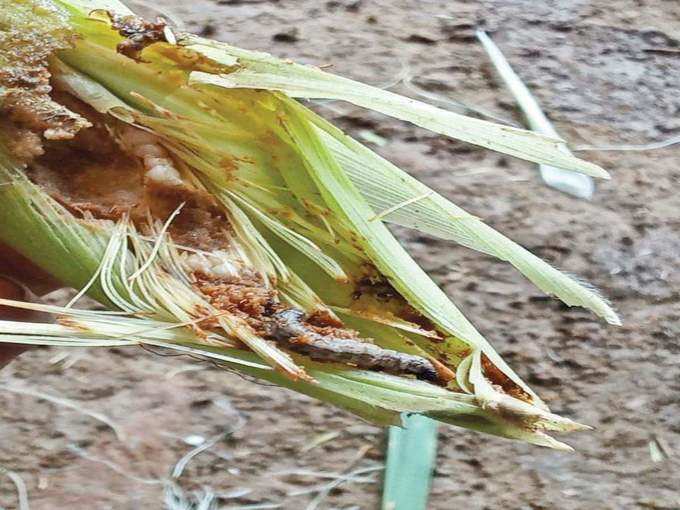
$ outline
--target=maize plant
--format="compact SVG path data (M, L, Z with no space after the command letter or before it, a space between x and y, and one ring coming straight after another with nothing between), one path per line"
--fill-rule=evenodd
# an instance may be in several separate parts
M55 323L0 322L1 342L65 346L157 346L209 359L224 367L310 395L380 425L398 424L401 413L419 413L446 423L555 448L569 448L547 433L584 429L582 425L552 413L413 260L386 227L388 222L416 229L509 262L537 286L571 306L586 307L612 324L618 316L594 290L559 272L350 137L297 100L329 99L346 101L476 145L528 160L605 178L605 170L569 155L560 140L454 113L302 65L173 30L161 19L145 22L116 1L0 0L0 240L79 293L64 307L3 300L0 304L52 312ZM85 293L104 304L106 311L84 310L74 306Z

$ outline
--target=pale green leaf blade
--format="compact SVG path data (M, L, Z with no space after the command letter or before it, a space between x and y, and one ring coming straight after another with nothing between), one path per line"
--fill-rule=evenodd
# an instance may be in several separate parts
M523 159L579 172L596 177L609 178L608 173L597 165L577 158L561 149L565 146L564 141L531 132L453 113L400 95L328 73L316 68L281 60L264 53L249 51L191 36L185 42L190 48L218 61L232 64L236 58L242 68L229 74L218 75L201 72L192 72L192 81L230 88L253 88L279 91L296 98L343 100L400 119L441 134Z
M376 212L387 210L397 204L405 204L384 217L385 220L409 227L440 238L454 241L462 245L509 262L546 294L555 296L569 306L580 306L591 310L611 324L620 325L621 321L617 314L603 297L592 287L554 268L524 248L487 225L482 220L468 213L380 156L317 117L323 138L356 187Z
M58 0L58 3L62 3L66 5L80 9L85 12L88 13L93 10L100 9L109 10L118 14L132 14L132 11L123 3L117 0L66 0L62 1Z
M395 427L390 427L389 432L386 465L382 501L382 510L426 510L431 482L436 460L437 440L437 423L428 418L420 415L413 415L403 417L403 428Z

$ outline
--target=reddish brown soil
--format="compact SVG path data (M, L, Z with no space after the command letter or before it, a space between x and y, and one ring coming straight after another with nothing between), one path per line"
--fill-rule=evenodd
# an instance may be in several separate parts
M593 202L578 201L542 185L533 165L459 143L335 102L320 109L357 137L369 129L388 140L379 151L458 203L551 262L592 282L610 296L625 319L623 328L607 327L582 310L570 310L545 297L507 265L454 246L401 229L397 232L427 269L555 411L596 427L595 431L566 438L579 452L569 455L443 426L431 509L674 509L680 507L680 324L679 293L680 213L678 147L648 152L588 152L587 157L611 170L614 179L599 184ZM220 501L224 508L271 501L286 509L304 508L312 495L289 496L325 480L289 471L334 472L376 464L383 460L383 432L332 408L277 388L262 386L211 368L174 374L179 369L197 364L182 358L162 358L139 350L83 351L75 364L52 362L63 351L43 349L26 354L0 374L0 464L22 476L27 485L32 509L161 509L162 487L138 480L166 476L177 459L192 448L181 440L192 433L209 437L243 423L236 433L192 461L181 481L186 489L207 486L231 498ZM479 22L487 27L563 133L574 144L639 143L680 133L680 41L680 11L673 0L558 1L370 0L197 0L190 2L175 0L164 4L193 31L314 64L333 64L334 71L378 85L391 83L407 62L415 82L433 92L469 102L518 121L508 93L498 86L470 27ZM4 390L10 384L76 400L83 408L107 414L127 435L122 442L102 423L66 408ZM378 505L379 484L347 484L334 491L321 507L373 509ZM664 462L652 462L648 443L656 437L676 453ZM15 491L7 477L0 478L0 506L16 508ZM87 455L114 462L137 480L74 453L74 445ZM315 439L332 430L338 437L306 452Z

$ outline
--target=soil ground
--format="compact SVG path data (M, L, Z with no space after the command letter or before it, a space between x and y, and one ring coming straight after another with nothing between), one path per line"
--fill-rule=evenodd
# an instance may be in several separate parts
M612 299L624 319L624 327L607 327L582 310L569 309L545 297L507 265L479 254L402 229L397 231L410 250L521 375L541 394L556 412L595 426L596 430L566 438L578 451L569 455L443 426L430 509L680 509L680 263L680 152L677 146L648 152L587 152L582 154L612 171L612 181L599 183L593 201L579 201L542 185L534 165L466 145L337 102L318 108L356 137L374 133L386 140L377 150L459 204L554 264L593 283ZM146 509L163 508L163 487L156 482L201 438L221 437L217 444L192 460L179 481L186 491L209 490L219 495L222 509L268 503L286 509L304 509L331 474L381 465L384 445L383 432L342 412L281 389L261 385L181 357L162 357L136 349L67 352L44 348L26 354L0 374L0 464L24 478L33 510ZM680 134L680 9L674 0L447 1L405 0L193 0L166 1L162 9L182 20L188 29L244 46L319 65L333 64L333 71L384 87L406 73L420 90L478 106L520 123L507 90L500 88L472 31L475 24L487 28L564 135L575 146L649 142ZM380 471L373 471L332 491L318 508L373 509L379 504ZM125 436L119 440L107 426L87 414L8 389L27 389L75 401L80 408L106 415ZM0 507L16 508L16 493L7 476L0 478ZM671 458L654 462L649 443L665 445ZM401 84L394 90L415 93Z

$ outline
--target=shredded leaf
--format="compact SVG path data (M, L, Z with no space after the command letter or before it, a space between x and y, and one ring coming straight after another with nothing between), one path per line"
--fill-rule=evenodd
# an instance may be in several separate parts
M140 168L161 162L177 174L169 195L188 193L163 215L142 218L127 211L113 221L86 214L77 216L29 178L23 163L13 153L7 129L0 125L0 239L59 279L104 303L110 311L89 311L0 300L0 304L58 313L59 324L39 325L0 321L0 342L67 346L153 345L212 360L227 369L239 371L329 402L379 425L397 424L401 413L419 413L447 423L556 448L569 449L545 432L578 430L584 427L551 413L537 395L507 365L489 343L407 253L383 223L392 222L421 230L510 262L540 288L570 304L587 307L613 324L619 321L614 311L597 293L556 270L349 137L292 98L303 97L345 100L462 140L529 160L606 178L606 172L563 151L562 141L453 113L304 66L191 36L160 33L159 24L148 38L131 29L147 26L140 21L117 16L131 14L121 3L96 1L59 1L68 14L67 29L79 36L48 52L53 86L91 108L121 151L129 151L123 140L128 132L147 140L134 148L163 156L138 161ZM256 324L256 313L238 310L259 291L266 292L263 308L273 321L271 306L292 307L300 317L323 318L318 329L342 327L343 341L368 343L365 352L388 352L427 363L439 384L417 380L405 373L382 373L330 358L315 362L308 351L277 343L276 324ZM193 202L207 203L202 222L219 221L219 235L228 235L227 247L183 246L175 236L197 239L174 223ZM227 275L235 263L256 281L234 299L222 307L199 282L217 266ZM322 333L306 333L293 340L306 344ZM234 283L225 277L215 288L218 293ZM128 31L121 20L135 24ZM36 23L23 16L21 23Z
M199 72L192 73L192 81L230 88L253 88L280 91L297 98L342 100L404 120L411 122L421 127L467 142L534 162L547 164L601 178L608 178L608 173L596 165L574 157L562 151L563 141L523 130L453 113L394 93L330 74L316 68L283 61L265 53L249 51L194 36L189 36L183 41L186 46L218 61L228 63L239 62L241 68L225 76Z

